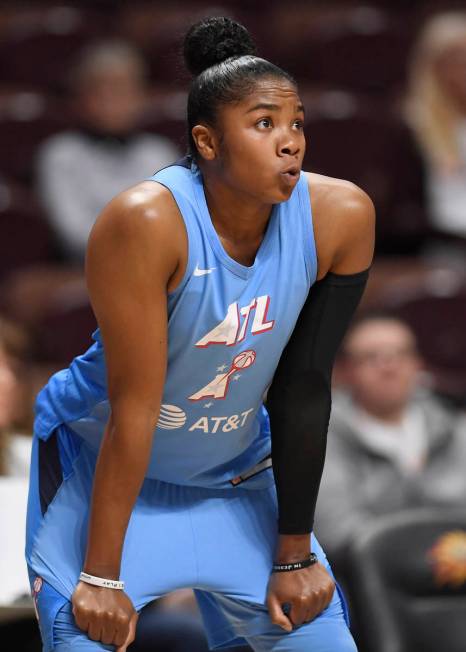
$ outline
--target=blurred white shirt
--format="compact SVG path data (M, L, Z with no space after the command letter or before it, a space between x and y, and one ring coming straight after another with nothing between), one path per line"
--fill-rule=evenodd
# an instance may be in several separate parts
M361 437L366 443L369 448L383 454L392 459L394 464L398 466L399 470L406 474L416 473L422 470L426 462L427 444L425 433L426 426L423 412L416 406L411 406L406 409L399 424L387 423L375 418L359 408L355 407L350 417L354 420L354 424L358 429Z
M29 475L30 459L31 455L32 439L31 435L12 434L9 438L9 443L6 451L5 458L7 473L8 476L19 477L28 479Z

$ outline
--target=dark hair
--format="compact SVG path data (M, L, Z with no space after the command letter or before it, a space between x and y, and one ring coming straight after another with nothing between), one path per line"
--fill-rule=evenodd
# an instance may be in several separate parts
M198 22L190 28L185 37L183 45L183 53L187 68L194 75L188 97L187 112L188 137L190 154L195 158L198 151L192 137L192 128L201 122L215 126L219 105L239 102L252 90L258 79L265 77L282 78L296 86L296 82L289 74L267 60L257 57L255 44L246 28L238 23L226 17L214 17Z

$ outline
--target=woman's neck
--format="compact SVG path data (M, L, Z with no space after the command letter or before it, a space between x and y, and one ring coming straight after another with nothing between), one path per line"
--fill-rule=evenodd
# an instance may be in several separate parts
M204 176L204 187L207 204L213 224L219 236L237 245L244 243L252 243L261 241L266 230L273 206L259 202L257 199L240 192L236 189L229 186L213 175Z

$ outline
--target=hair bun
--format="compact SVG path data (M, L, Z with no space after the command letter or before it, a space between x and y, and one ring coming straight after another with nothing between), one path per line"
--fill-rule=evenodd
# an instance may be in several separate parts
M201 21L193 25L186 34L183 45L183 53L186 65L189 71L196 76L206 69L231 57L257 53L255 44L246 28L240 24L226 17L213 17Z

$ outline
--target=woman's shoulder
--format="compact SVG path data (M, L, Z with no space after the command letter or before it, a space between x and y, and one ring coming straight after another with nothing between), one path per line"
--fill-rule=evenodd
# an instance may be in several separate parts
M173 274L185 256L186 244L186 235L183 221L176 203L170 191L158 183L148 180L140 183L120 193L110 201L100 214L92 228L88 242L86 258L86 264L88 283L101 275L103 269L114 265L118 260L119 272L129 279L133 277L137 269L144 267L148 285L155 277L168 278Z
M358 213L365 212L372 213L374 210L373 202L367 193L361 188L351 181L310 172L305 172L313 207L313 211L321 209L327 212L330 211L334 214L346 214L348 210Z

